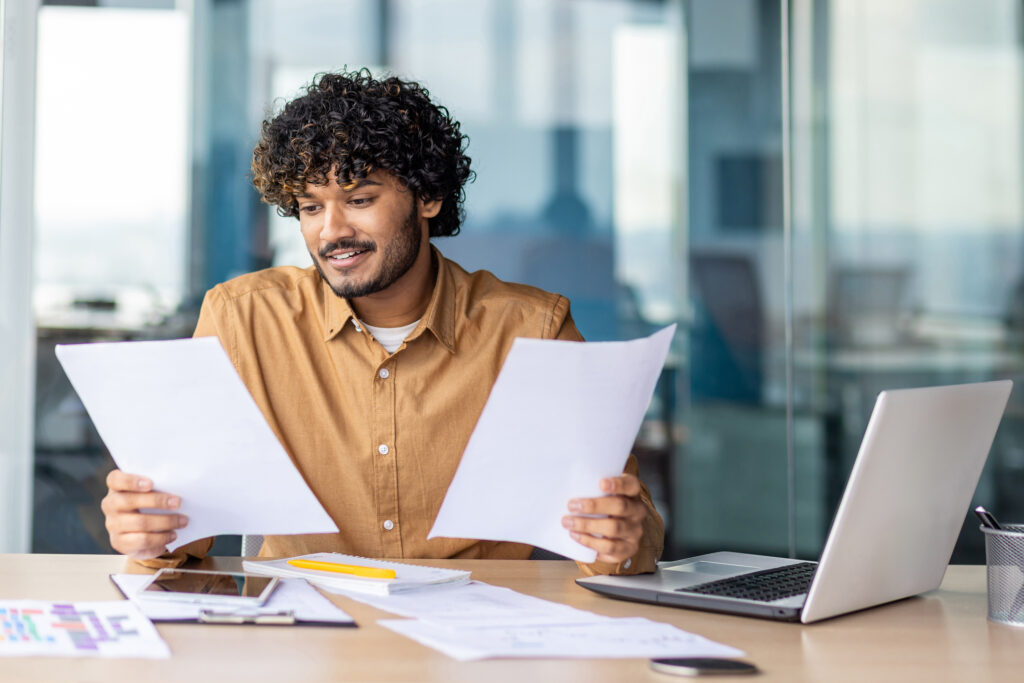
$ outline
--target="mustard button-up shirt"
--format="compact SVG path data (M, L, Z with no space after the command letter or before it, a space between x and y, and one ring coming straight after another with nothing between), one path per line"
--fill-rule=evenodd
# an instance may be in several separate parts
M568 299L528 286L502 282L487 271L468 273L434 249L437 276L432 298L418 325L395 352L390 355L365 329L346 300L335 295L313 268L279 267L244 275L212 288L204 300L195 336L217 336L268 422L315 495L340 529L338 534L267 536L259 555L276 557L333 551L378 558L528 558L533 548L518 543L427 537L470 436L514 337L583 340L571 319ZM585 573L631 573L652 571L663 547L663 525L644 487L642 498L648 509L640 551L629 562L580 565ZM185 546L172 557L146 563L155 566L182 561L186 553L201 556L209 550L212 538ZM636 473L636 460L630 455L626 471ZM273 506L274 490L265 490L267 505ZM524 504L529 504L530 491L522 491Z

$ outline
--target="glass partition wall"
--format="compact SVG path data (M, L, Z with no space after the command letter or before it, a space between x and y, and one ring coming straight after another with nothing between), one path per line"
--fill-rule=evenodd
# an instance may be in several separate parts
M794 0L791 5L793 207L793 349L787 360L793 370L793 412L816 417L816 432L793 430L797 461L819 469L826 524L835 510L877 393L882 389L1019 378L1024 370L1021 335L1024 186L1022 172L1022 5L1015 0L939 1ZM1021 386L1014 390L974 498L1007 520L1024 518ZM973 515L969 515L953 561L983 561L983 541Z
M62 204L60 159L87 144L43 97L61 71L49 68L56 16L98 22L110 50L150 55L134 30L113 28L110 2L87 8L45 8L40 35L39 167L36 306L39 334L34 549L65 552L107 549L97 505L109 460L51 357L57 341L188 335L204 289L241 272L271 265L309 263L294 219L278 218L248 187L248 165L260 121L320 71L361 67L418 80L461 121L478 180L467 188L467 221L460 236L436 240L442 252L466 266L567 294L580 329L591 341L633 338L677 322L676 340L634 448L667 526L666 559L717 549L818 556L878 390L1017 376L1022 356L1022 189L1020 5L1012 0L468 0L353 0L342 3L284 0L195 0L119 8L178 46L152 54L165 93L182 73L178 98L135 98L135 124L179 111L172 130L152 124L112 150L167 145L128 166L157 187L148 218L110 194L89 193L74 212ZM1024 415L1015 391L976 497L1007 520L1024 519ZM131 79L123 74L113 85L85 75L74 84L94 107ZM97 250L96 268L67 269L62 258L73 244ZM955 557L980 561L980 534L968 524Z
M39 9L36 81L34 310L36 326L36 373L32 549L37 552L98 552L109 549L99 501L105 491L105 476L114 465L54 355L58 343L132 340L188 336L195 321L186 314L185 261L188 211L189 63L188 15L167 2L106 3L91 7L48 2Z

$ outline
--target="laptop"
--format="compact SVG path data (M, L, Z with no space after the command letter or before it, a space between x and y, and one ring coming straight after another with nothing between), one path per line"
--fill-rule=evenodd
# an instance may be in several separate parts
M940 585L1008 399L1013 382L1006 380L962 385L885 391L879 394L819 563L734 552L718 552L660 564L656 573L633 576L599 576L576 579L580 586L614 598L782 620L809 623L930 591Z

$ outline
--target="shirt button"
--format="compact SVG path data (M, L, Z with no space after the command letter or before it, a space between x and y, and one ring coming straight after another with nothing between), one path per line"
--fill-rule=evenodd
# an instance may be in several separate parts
M625 569L629 569L632 563L632 559L630 558L624 562L623 567Z
M390 374L388 369L387 368L383 368L381 369L380 369L378 374L381 379L386 379L388 378Z
M394 527L394 523L390 520L385 520L383 523L383 527L384 529L389 531L393 529Z
M382 455L387 455L389 452L389 447L385 444L380 444L378 447L378 452Z

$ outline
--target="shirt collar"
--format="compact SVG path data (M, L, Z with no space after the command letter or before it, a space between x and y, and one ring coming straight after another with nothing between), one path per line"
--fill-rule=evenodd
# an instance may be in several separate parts
M434 288L430 301L418 327L409 337L408 341L415 339L425 330L430 330L434 335L451 353L455 353L455 291L449 263L434 245L430 245L432 255L437 264L437 274ZM358 320L348 300L337 296L321 277L321 288L324 299L324 340L329 341L339 334L344 327L351 320Z
M320 276L320 283L324 304L324 341L329 341L339 334L349 320L357 320L348 300L337 296L324 279Z

